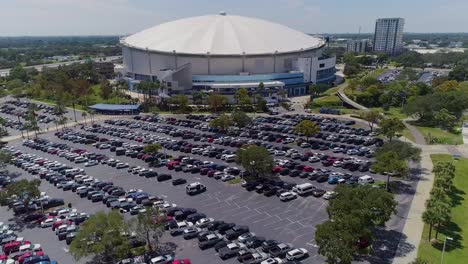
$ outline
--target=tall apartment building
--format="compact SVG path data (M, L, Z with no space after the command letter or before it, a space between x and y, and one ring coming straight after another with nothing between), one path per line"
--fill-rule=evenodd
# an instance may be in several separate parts
M370 51L370 47L371 47L369 39L363 39L359 40L348 40L346 50L347 52L360 53L364 53Z
M374 38L373 45L374 45L373 50L379 52L385 52L390 55L397 55L402 52L403 46L403 31L405 22L403 18L379 18L376 22Z

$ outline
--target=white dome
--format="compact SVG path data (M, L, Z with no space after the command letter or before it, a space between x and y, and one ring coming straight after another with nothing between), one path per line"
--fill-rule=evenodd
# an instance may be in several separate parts
M209 15L182 19L158 25L125 38L121 41L124 45L140 49L147 49L152 51L184 54L237 55L252 55L295 52L297 51L314 49L323 46L325 42L319 38L310 36L282 25L259 19L237 16L227 15L223 12L218 15Z

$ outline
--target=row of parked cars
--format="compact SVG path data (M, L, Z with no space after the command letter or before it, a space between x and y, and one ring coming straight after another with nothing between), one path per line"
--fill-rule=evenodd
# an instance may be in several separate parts
M279 257L269 258L270 251L277 256L289 259L294 259L302 257L306 255L306 249L292 249L292 246L288 244L277 243L279 248L283 250L282 252L276 251L273 248L266 253L255 247L257 244L260 248L261 241L265 242L265 238L255 237L253 233L245 234L248 229L244 226L237 226L229 223L223 228L223 223L219 221L215 222L214 219L208 218L203 214L198 212L194 209L179 208L172 206L162 206L168 213L168 221L166 226L172 235L182 235L188 239L198 237L198 233L204 231L208 231L208 223L212 229L214 225L219 226L219 231L224 234L235 242L231 243L215 232L206 233L206 242L198 244L204 249L211 247L214 235L222 240L217 241L225 243L225 248L221 247L222 243L217 243L221 258L226 259L236 256L245 263L284 263ZM21 160L25 158L36 163L41 163L41 159L30 154L21 154L14 160L14 164L20 164ZM139 202L145 194L140 191L131 191L126 193L125 199L134 199ZM168 256L160 256L152 259L150 263L166 263L172 259ZM46 228L49 224L53 228L59 228L60 224L52 223L52 220L46 220L40 224ZM113 187L107 188L112 184L94 182L94 186L98 187L102 186L109 191ZM161 206L161 200L155 199L153 205ZM54 183L51 176L48 180L60 189L60 184ZM275 241L268 241L268 245L272 246ZM234 240L238 238L241 241L245 242L245 244ZM189 227L194 227L195 224L196 229ZM48 165L47 161L44 165ZM43 177L47 179L47 175ZM60 215L64 213L59 212Z
M340 167L352 171L359 171L364 172L370 169L371 161L363 160L353 157L340 157L330 156L320 153L307 152L301 155L295 148L290 148L279 156L284 155L293 159L293 161L277 159L273 172L283 176L307 178L320 183L325 182L332 184L340 183L357 184L359 180L359 176L354 176L349 173L342 173L337 171L333 171L329 169L318 169L307 165L301 164L295 160L299 159L303 161L305 160L313 163L320 162L324 167L332 166L336 168ZM176 166L176 169L183 170L186 172L198 173L199 171L203 175L213 176L215 173L220 178L228 180L236 176L223 175L222 172L209 172L207 168L198 168L203 163L200 161L193 166L184 167ZM204 148L191 148L191 153L204 155L207 151L209 156L210 151L214 151L222 159L229 161L236 158L234 154L224 154L216 152L216 150L210 150L210 146L204 146ZM178 144L166 137L152 137L153 142L162 144L163 148L167 148L174 150L173 146ZM224 138L218 138L212 142L222 143ZM277 150L275 154L280 154Z
M34 244L20 236L19 238L15 231L15 226L0 221L0 243L1 247L0 254L0 264L55 264L58 262L50 260L49 256L44 253L40 244ZM22 215L21 221L28 223L40 222L43 218L44 214L37 213L37 211L31 208L28 215ZM7 198L6 204L11 208L14 208L18 201L18 197L11 196ZM43 193L41 193L41 197L37 199L32 199L33 202L44 201L48 201L50 198Z
M83 198L87 198L93 202L100 202L93 200L93 191L88 190L86 193L80 191L84 186L105 192L105 197L100 201L104 204L123 213L127 212L131 212L136 209L127 205L136 204L139 208L138 212L144 212L147 205L159 208L163 210L177 206L166 202L160 197L150 196L141 190L131 190L125 191L123 188L116 186L111 182L102 182L95 178L92 182L83 183L80 176L82 175L68 176L74 174L68 174L69 170L66 169L67 173L65 173L73 183L71 187L60 181L49 173L39 172L41 179L46 180L57 188L67 191L71 191L77 193ZM43 228L50 228L57 236L59 240L65 240L68 246L72 242L76 235L80 224L90 217L84 213L78 213L77 210L66 208L59 208L47 214L31 214L27 216L28 221L34 221ZM14 165L27 170L32 163L39 164L47 168L49 164L58 164L55 162L51 162L32 154L23 154L12 148L8 148L15 156L12 161ZM152 254L144 255L145 263L156 264L190 264L190 259L175 259L170 255L160 255L153 253ZM146 242L135 237L129 234L129 243L132 248L144 246ZM142 262L132 262L134 258L124 260L118 263L144 263ZM134 259L142 259L139 256Z

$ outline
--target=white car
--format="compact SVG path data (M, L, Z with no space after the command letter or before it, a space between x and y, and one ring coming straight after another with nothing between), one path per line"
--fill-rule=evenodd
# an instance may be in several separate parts
M222 176L221 179L224 183L225 182L236 178L235 176L227 174L226 174Z
M91 160L87 162L83 165L86 167L90 167L93 166L98 165L98 162L95 160Z
M248 239L256 236L256 234L252 232L247 232L249 233L246 233L238 237L238 241L242 243L246 241Z
M44 228L51 227L55 221L55 218L50 218L46 219L40 223L41 228Z
M203 218L201 219L196 222L196 226L202 228L202 227L206 227L209 223L213 222L215 220L212 218Z
M129 164L127 163L117 163L116 166L117 170L118 169L128 168L129 166Z
M280 200L283 201L289 201L297 198L297 194L293 192L284 192L279 195Z
M261 264L279 264L283 263L282 259L278 258L269 258L261 262Z
M323 196L324 199L328 200L333 198L338 194L334 191L327 191Z
M163 256L159 256L151 259L150 262L152 264L166 264L171 263L173 259L171 255L165 255Z
M289 260L295 260L303 258L309 255L307 250L303 248L298 248L300 249L294 249L286 253L286 259Z

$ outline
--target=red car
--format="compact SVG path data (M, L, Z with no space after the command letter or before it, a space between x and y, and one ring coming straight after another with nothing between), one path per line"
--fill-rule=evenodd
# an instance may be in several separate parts
M314 170L314 168L310 166L304 166L303 171L306 172L313 172Z
M26 252L17 259L20 264L22 264L26 259L27 258L33 256L43 256L44 254L42 250L38 250L40 251L34 251L36 252L30 251Z
M7 260L8 258L8 256L3 254L0 254L0 260Z
M282 167L278 166L274 166L272 170L273 173L279 173L282 169Z
M167 168L170 170L175 168L173 167L179 164L179 161L172 161L168 163L167 164Z
M64 224L71 225L71 221L67 220L66 222L63 220L61 219L53 223L52 228L53 231L55 231L55 229Z
M176 260L172 261L172 264L189 264L191 263L189 259L179 259L181 260Z
M3 252L8 255L19 250L19 248L21 245L30 244L32 243L29 241L15 241L8 243L4 245L3 246Z

